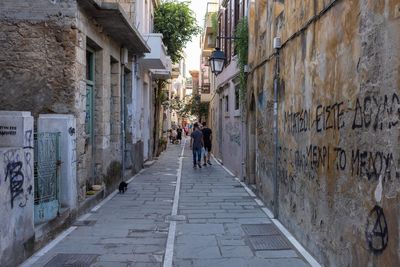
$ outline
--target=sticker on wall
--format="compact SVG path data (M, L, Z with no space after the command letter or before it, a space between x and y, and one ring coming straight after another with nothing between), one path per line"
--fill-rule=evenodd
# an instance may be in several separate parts
M366 239L368 243L370 250L377 254L383 252L387 246L388 242L388 228L386 219L382 208L376 205L370 212L367 219L366 234Z

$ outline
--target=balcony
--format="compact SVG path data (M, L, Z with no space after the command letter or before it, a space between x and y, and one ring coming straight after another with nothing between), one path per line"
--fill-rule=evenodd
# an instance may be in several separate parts
M175 63L172 67L172 78L175 79L179 77L180 73L180 68L179 64L177 64Z
M158 33L151 33L149 34L143 34L143 38L147 41L147 45L151 48L151 52L145 54L144 58L141 59L139 63L142 67L144 69L148 70L152 69L159 70L167 69L169 63L167 56L166 49L162 41L162 34Z
M112 3L95 0L78 0L77 2L81 8L101 26L103 31L109 35L112 39L128 49L129 54L131 55L147 53L151 50L148 44L135 26L131 24L129 17L119 3Z
M203 83L201 89L201 93L204 94L210 94L210 83Z
M202 51L207 53L207 52L212 50L215 48L216 40L216 34L217 34L213 28L212 24L212 20L216 18L213 17L216 16L216 13L208 13L207 15L206 13L205 24L205 28L203 29L203 33L201 39L201 45ZM209 55L205 55L203 52L203 56L207 56Z
M159 69L150 69L150 71L152 74L153 79L169 79L171 78L172 68L172 62L170 57L168 56L166 57L165 68Z
M211 100L210 83L208 82L204 83L203 83L201 87L201 100L199 101L204 102L210 102Z

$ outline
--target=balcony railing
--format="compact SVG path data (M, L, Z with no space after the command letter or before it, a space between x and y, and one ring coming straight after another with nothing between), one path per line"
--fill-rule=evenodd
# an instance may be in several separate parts
M210 94L210 83L203 83L201 87L201 94Z

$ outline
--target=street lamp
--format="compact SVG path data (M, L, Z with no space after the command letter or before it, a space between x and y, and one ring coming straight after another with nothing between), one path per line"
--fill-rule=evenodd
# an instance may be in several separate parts
M225 63L226 58L224 52L219 49L221 48L215 48L215 49L212 53L209 59L211 70L211 72L217 75L221 73Z

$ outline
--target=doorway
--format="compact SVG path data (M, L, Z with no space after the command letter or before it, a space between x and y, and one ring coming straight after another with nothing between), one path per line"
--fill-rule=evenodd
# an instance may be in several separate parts
M255 100L254 95L252 95L250 104L249 109L248 117L247 134L248 149L247 150L247 180L248 184L254 184L256 183L255 179L256 175L255 176L256 164L256 117Z
M94 103L95 67L95 54L94 50L88 47L86 51L86 101L85 114L85 132L86 136L85 145L85 152L87 156L88 167L87 170L87 177L90 177L91 182L93 182L94 176L94 128Z
M143 159L146 160L149 158L150 135L149 126L149 115L150 115L149 111L150 107L149 94L149 84L147 83L143 83L143 98L142 100L143 114Z
M221 160L222 160L222 155L223 155L222 151L223 137L223 117L224 109L223 104L223 100L221 97L219 100L218 119L218 153Z

